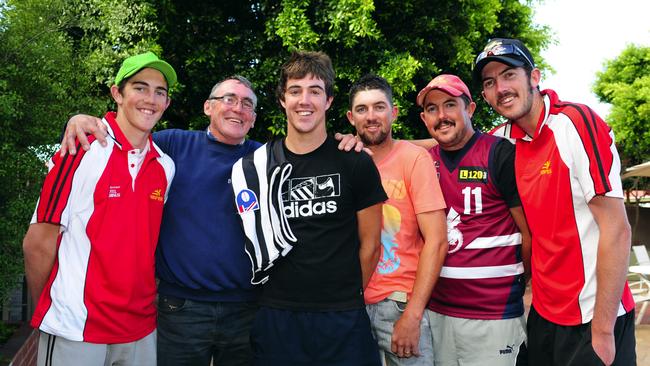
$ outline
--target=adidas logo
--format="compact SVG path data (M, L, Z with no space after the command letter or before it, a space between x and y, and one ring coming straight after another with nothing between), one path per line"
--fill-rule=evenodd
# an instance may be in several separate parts
M328 213L335 213L337 210L337 205L336 201L332 201L318 202L308 201L301 204L297 201L289 202L289 205L284 206L284 212L286 216L290 218L305 217L310 217L316 215L320 215Z
M339 196L340 192L340 179L339 174L333 174L331 175L327 175L312 177L291 178L289 186L283 191L283 201L306 201L318 198L333 197Z
M332 177L328 177L326 181L320 184L317 184L317 190L316 195L322 197L327 196L331 196L335 193L335 189Z
M289 185L282 194L282 198L284 202L284 213L288 218L309 217L319 215L335 213L337 210L337 202L334 200L322 200L332 197L338 197L340 194L340 178L339 174L326 175L310 177L291 178Z

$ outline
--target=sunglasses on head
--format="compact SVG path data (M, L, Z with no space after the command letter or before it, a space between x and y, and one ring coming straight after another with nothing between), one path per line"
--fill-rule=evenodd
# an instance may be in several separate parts
M477 57L475 63L476 64L487 57L493 56L497 56L514 55L524 59L529 66L534 67L534 63L529 58L520 48L513 44L495 44L495 45L481 52Z

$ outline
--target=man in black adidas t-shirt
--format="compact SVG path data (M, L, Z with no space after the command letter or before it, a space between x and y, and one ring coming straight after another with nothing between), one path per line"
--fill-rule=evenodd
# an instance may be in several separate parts
M338 143L326 132L325 115L333 99L334 72L329 56L319 52L295 52L283 67L277 93L287 116L287 137L268 144L269 160L291 165L291 173L279 186L281 198L274 212L286 219L293 234L285 237L295 237L291 251L273 264L260 301L261 305L251 335L256 365L306 365L319 364L380 365L377 345L371 334L368 317L364 307L363 291L378 261L382 218L381 204L387 197L381 185L379 174L370 157L364 153L348 153L337 150ZM262 247L274 244L266 242Z

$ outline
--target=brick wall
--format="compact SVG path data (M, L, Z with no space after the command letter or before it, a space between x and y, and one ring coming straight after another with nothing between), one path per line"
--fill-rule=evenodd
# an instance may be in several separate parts
M37 331L33 331L19 350L14 357L9 366L35 366L37 363L38 333Z

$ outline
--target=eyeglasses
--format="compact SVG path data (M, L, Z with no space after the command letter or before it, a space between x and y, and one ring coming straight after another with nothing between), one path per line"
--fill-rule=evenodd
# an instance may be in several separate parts
M247 112L254 112L255 108L254 103L249 99L245 98L241 99L235 96L231 95L225 95L223 96L215 97L213 96L208 98L208 100L216 100L220 101L226 105L231 107L235 107L241 103L242 109Z
M475 65L485 58L491 56L515 55L521 57L527 62L529 66L534 67L534 64L526 54L526 53L514 44L501 44L497 43L489 49L485 50L478 55L475 62Z

